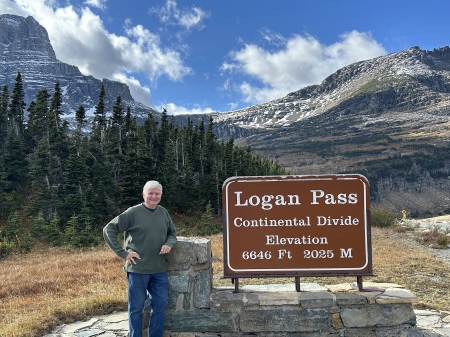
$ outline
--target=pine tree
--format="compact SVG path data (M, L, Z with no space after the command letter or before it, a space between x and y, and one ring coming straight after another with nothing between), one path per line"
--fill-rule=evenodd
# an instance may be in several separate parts
M50 108L50 112L53 119L52 123L54 126L55 130L59 130L61 126L61 117L64 113L62 110L62 105L63 103L61 90L60 86L59 81L57 81L54 88L54 93L52 97Z
M42 212L43 217L49 222L51 216L55 209L53 191L52 192L51 169L51 155L50 150L45 138L42 138L35 150L33 163L31 167L31 182L33 197L30 203L30 211L35 214Z
M50 150L53 156L52 168L55 185L60 186L63 182L65 162L67 158L68 148L68 143L67 126L61 120L61 115L63 114L62 107L62 95L59 82L56 82L53 96L51 100L49 112L48 126L49 132L49 144Z
M14 211L9 214L6 224L5 229L6 234L5 238L6 247L8 244L11 249L17 247L21 251L28 252L33 244L33 239L30 232L24 228L23 224L22 226L20 215L18 211ZM0 246L1 251L4 244Z
M128 106L126 110L126 112L124 124L124 130L125 134L129 132L131 128L132 119L131 112L131 108Z
M199 235L206 236L216 234L220 232L221 232L222 228L221 223L216 222L214 218L214 212L213 207L212 207L210 202L208 202L205 208L205 211L202 213L199 225L200 225L199 232L198 236Z
M51 245L54 246L58 246L62 245L63 238L63 234L59 228L58 226L60 222L59 216L55 213L52 217L49 223L46 223L44 230L45 232L45 241Z
M85 222L85 226L81 231L79 235L79 245L83 247L92 246L96 246L99 244L100 240L99 236L95 234L95 230L94 232L91 223L87 222L86 224Z
M67 225L65 229L64 236L63 234L65 244L70 247L79 247L80 242L79 239L79 233L78 229L79 225L79 219L77 215L72 215L74 216L71 216L67 223Z
M6 196L6 188L7 184L6 179L6 174L5 159L4 155L6 150L7 126L7 122L9 99L9 93L8 88L6 85L2 87L2 91L0 95L0 221L6 217L9 211Z
M50 95L45 88L38 91L36 95L36 101L32 101L29 106L28 111L28 119L27 128L28 142L31 148L35 148L42 138L45 138L45 140L48 145L50 144L48 124L49 124L48 118L49 114L49 101Z
M123 154L123 134L125 123L125 118L123 110L122 99L117 95L116 101L113 107L113 112L111 118L111 126L113 130L116 134L116 136L114 140L116 144L118 154L121 155Z
M88 172L87 159L88 155L87 146L87 142L78 128L72 136L70 140L69 155L65 168L65 177L63 187L64 202L63 207L59 210L63 221L67 221L73 214L79 214L84 207L86 207L87 190L89 182L88 179Z
M95 246L99 244L100 240L97 234L96 236L89 218L84 218L78 215L73 215L69 220L67 225L66 230L64 235L66 244L72 247L76 247Z
M232 137L231 136L227 142L226 141L225 148L224 163L225 167L224 172L225 170L225 178L227 178L233 176L237 176L237 168L236 157L236 153L234 149L234 138Z
M28 161L26 160L27 154L24 139L13 132L8 132L4 146L4 160L5 182L5 191L8 192L17 191L22 188L26 189L28 185Z
M9 104L7 112L6 137L3 146L5 177L6 185L5 187L6 191L17 191L19 188L27 186L27 178L28 164L26 158L27 154L24 136L24 110L25 106L24 97L24 92L21 74L19 72L16 78L14 87Z
M8 198L6 192L6 188L7 184L6 179L6 170L4 164L3 148L2 150L0 147L0 202L0 224L2 221L7 215L9 211L9 205Z
M123 167L123 179L120 186L121 194L121 205L124 207L128 207L135 204L141 200L140 196L142 188L146 181L146 173L149 167L149 160L148 156L149 151L146 142L145 128L138 126L135 117L131 121L127 136Z
M205 184L202 186L204 187L203 194L208 201L213 205L215 210L219 210L221 206L220 203L221 187L221 183L219 187L219 167L218 163L219 159L217 155L218 151L217 139L213 131L213 119L210 115L207 130L205 137L204 158L204 168Z
M172 140L167 140L166 144L164 161L160 165L160 173L159 178L160 182L164 187L164 206L172 210L174 206L174 199L178 194L177 188L178 172L176 167L175 144Z
M79 107L76 111L75 118L77 122L77 130L79 130L81 132L84 126L86 115L86 111L84 107L83 106L79 106Z
M7 86L6 85L1 88L3 89L2 90L0 96L0 155L1 157L3 151L3 147L5 143L7 132L7 121L8 115L9 95L9 91Z
M181 172L180 179L181 178L179 191L175 197L174 203L177 205L177 209L182 213L184 213L196 210L199 208L199 186L196 179L196 174L193 169L191 158L189 152L184 155L185 158L183 167Z
M25 94L23 86L22 77L19 71L15 79L15 84L13 90L9 107L8 114L9 130L17 136L23 136L24 126L24 110L26 105L24 101Z
M155 156L157 163L157 165L161 165L165 160L165 156L166 144L169 139L170 135L170 128L167 114L165 108L161 114L161 119L160 126L157 132L157 137L154 141L154 148Z
M33 218L31 230L31 233L34 240L37 241L43 242L45 240L46 236L46 229L47 225L46 224L46 220L44 219L43 212L39 211L37 215Z
M120 126L122 128L124 125L125 120L124 111L122 104L121 96L117 96L115 103L113 107L113 112L111 118L111 124L116 126Z
M92 214L94 223L102 223L106 217L110 217L116 210L117 205L115 205L114 200L116 193L118 193L117 188L111 176L110 164L107 159L106 155L98 150L96 146L93 147L91 142L89 151L91 156L88 168L88 174L90 183L87 192L87 199L86 201L89 208L89 213Z
M23 210L27 197L27 209L35 216L40 211L45 222L49 238L54 236L57 243L58 229L70 220L74 227L69 224L66 234L73 230L73 234L87 237L71 243L78 245L96 241L87 234L94 229L92 224L99 226L119 211L140 201L142 187L149 178L159 180L164 186L164 205L180 213L207 209L206 213L215 211L220 212L222 183L228 176L277 174L285 171L273 161L253 155L250 148L244 149L235 146L233 137L225 142L219 142L213 131L214 125L211 115L206 128L203 120L195 126L189 118L186 127L180 128L163 110L159 124L150 112L143 125L139 126L129 106L124 113L120 96L116 98L111 117L108 121L105 105L105 88L101 88L90 137L82 135L86 120L86 109L81 105L76 112L77 127L69 138L67 123L61 120L62 108L62 96L59 81L55 86L55 90L51 99L46 89L40 90L28 109L28 123L23 122L23 89L19 72L11 98L5 85L2 90L0 103L0 221L16 210Z
M21 228L20 221L19 212L17 211L12 211L8 216L8 218L5 227L3 231L3 235L9 240L11 240L16 241L16 237L19 235L22 230Z
M111 164L108 160L107 154L105 150L105 133L107 125L105 102L105 90L103 84L99 96L99 101L95 108L93 125L89 145L90 160L88 163L88 174L90 182L87 194L87 203L93 218L94 223L100 223L106 217L113 213L116 206L113 200L118 192L114 181L111 175L112 173Z
M92 136L95 142L99 144L100 151L103 152L103 146L105 134L105 130L107 125L106 110L105 104L106 94L105 89L103 84L102 84L99 96L99 100L97 105L95 107L93 123L92 130Z
M113 107L113 113L110 120L110 126L106 129L105 146L107 149L108 161L110 162L112 171L114 178L116 184L120 184L122 177L123 151L123 139L124 115L123 108L120 95L118 96L115 103Z
M156 165L157 157L157 153L156 155L158 144L157 146L158 139L157 141L158 133L158 122L154 119L153 115L149 112L145 121L144 122L145 138L146 136L145 142L153 160L153 165Z

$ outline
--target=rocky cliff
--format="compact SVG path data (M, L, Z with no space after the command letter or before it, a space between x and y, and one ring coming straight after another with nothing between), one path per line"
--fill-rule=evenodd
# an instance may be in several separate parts
M116 97L120 95L125 106L130 106L137 115L144 115L153 109L133 100L127 85L122 83L106 79L100 80L93 77L83 75L76 66L70 65L62 62L57 59L46 30L31 16L25 18L17 15L3 14L0 18L0 84L13 87L16 74L20 72L23 80L25 93L25 100L27 104L34 100L38 91L43 88L47 88L52 93L56 82L58 80L63 93L63 109L67 115L72 115L81 104L88 110L97 104L102 83L104 85L106 94L106 106L110 108L114 103Z

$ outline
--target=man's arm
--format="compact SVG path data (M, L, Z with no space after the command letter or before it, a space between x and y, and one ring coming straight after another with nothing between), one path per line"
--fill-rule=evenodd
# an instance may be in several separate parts
M173 248L173 247L177 241L176 234L176 229L170 216L171 215L168 215L169 219L169 225L167 234L167 238L165 244L171 248Z
M172 221L169 216L170 221L167 235L167 239L164 245L162 246L159 254L168 254L171 250L177 241L176 234L176 230L174 225Z
M125 230L121 230L119 225L120 221L124 221L124 219L120 219L124 216L123 215L119 215L109 222L103 229L103 236L105 241L112 251L113 250L120 258L126 259L129 253L123 248L118 239L118 235Z

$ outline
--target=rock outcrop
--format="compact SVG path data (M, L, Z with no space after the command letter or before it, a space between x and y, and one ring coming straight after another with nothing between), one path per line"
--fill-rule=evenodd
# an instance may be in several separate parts
M12 88L18 72L21 72L25 93L24 101L28 104L34 100L38 91L45 88L51 93L54 89L56 82L59 82L63 95L63 109L68 119L81 104L88 110L97 104L102 83L105 87L106 99L106 107L111 108L115 101L116 97L120 95L124 106L130 106L136 115L144 115L152 109L134 100L127 85L119 82L106 79L100 80L90 76L83 75L76 66L63 63L57 59L46 30L32 16L24 17L4 13L0 18L0 84Z

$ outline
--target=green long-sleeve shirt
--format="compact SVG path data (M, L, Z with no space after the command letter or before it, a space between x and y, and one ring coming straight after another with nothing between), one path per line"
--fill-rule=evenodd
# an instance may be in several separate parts
M130 251L136 252L140 255L140 259L134 259L136 263L135 265L126 262L124 269L128 272L132 272L144 274L152 274L166 271L165 259L164 255L158 253L163 245L174 246L177 240L175 227L167 210L159 204L154 212L146 208L143 203L129 208L124 212L113 219L103 228L103 235L106 242L111 249L120 257L125 259ZM120 233L125 233L124 248L120 243L118 237Z

